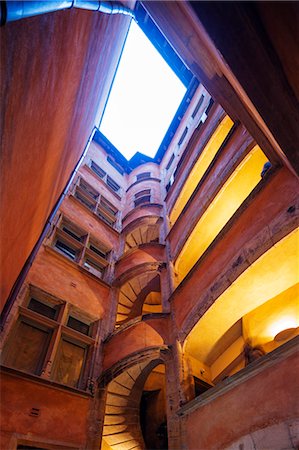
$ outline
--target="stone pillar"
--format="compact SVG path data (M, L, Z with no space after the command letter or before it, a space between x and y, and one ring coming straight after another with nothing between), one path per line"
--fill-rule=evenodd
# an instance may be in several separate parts
M101 450L102 435L105 416L105 408L107 393L107 388L99 387L97 386L94 398L92 398L90 405L88 421L87 422L87 436L85 450Z

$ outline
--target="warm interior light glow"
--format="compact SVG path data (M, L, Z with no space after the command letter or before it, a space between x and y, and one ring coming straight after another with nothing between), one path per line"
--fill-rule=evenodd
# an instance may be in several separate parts
M281 319L274 323L269 327L269 331L271 334L272 338L273 338L282 331L286 330L290 328L295 328L299 325L298 324L295 318L296 317L282 317Z
M136 23L132 21L125 46L103 117L100 130L110 141L128 160L138 151L149 156L154 157L183 98L186 92L186 88Z
M299 281L298 264L298 244L299 233L298 228L273 246L245 271L238 278L215 302L198 322L189 334L185 344L185 351L196 359L205 362L214 346L229 328L241 318L252 312L266 302L281 294L283 300L291 294L291 305L286 304L287 313L282 313L282 319L293 317L298 324L299 319L298 302L298 289L296 285ZM251 322L255 327L251 328L245 323L245 337L252 337L259 329L259 318L261 313L257 311L255 325L252 321L255 317L251 317ZM271 336L264 336L263 339L272 339L277 328L272 331ZM284 322L283 327L287 326L294 322ZM276 312L273 324L278 323ZM260 343L260 341L253 341L254 345ZM284 306L284 300L281 305L282 310Z
M261 179L260 173L267 158L259 147L255 146L254 148L239 165L221 189L198 222L185 244L175 264L175 269L178 275L178 283L182 280L218 234L231 217L258 183Z
M218 126L202 152L190 173L170 214L170 222L172 226L175 223L178 217L197 186L226 137L233 126L233 122L227 115Z

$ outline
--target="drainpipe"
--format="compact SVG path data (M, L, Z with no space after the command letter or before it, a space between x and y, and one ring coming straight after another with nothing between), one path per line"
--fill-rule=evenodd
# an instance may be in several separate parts
M43 229L41 234L32 251L26 261L12 289L1 313L0 318L0 330L2 331L4 327L5 323L13 305L16 298L23 284L32 265L36 255L49 230L53 220L57 213L64 199L67 194L77 172L83 161L85 157L91 142L97 129L98 128L94 127L90 135L86 145L81 156L66 185L63 191L51 212Z
M94 1L75 0L71 1L1 1L0 18L0 24L3 25L8 22L14 21L34 16L65 9L77 8L109 14L118 14L130 16L131 18L135 18L134 12L117 1Z

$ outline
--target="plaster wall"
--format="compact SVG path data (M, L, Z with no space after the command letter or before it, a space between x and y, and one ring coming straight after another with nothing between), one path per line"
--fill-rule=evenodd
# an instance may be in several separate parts
M134 203L135 197L134 199L135 194L139 192L147 189L151 189L150 198L150 202L152 203L156 203L161 204L160 182L149 178L149 179L144 180L139 182L132 186L126 194L125 211L129 211L135 208Z
M231 172L242 159L250 147L254 144L252 138L242 126L239 126L219 153L216 164L204 175L200 184L195 190L193 196L188 202L187 207L178 218L169 233L170 248L172 256L175 258L187 239L189 234L191 233L199 218L203 213Z
M283 361L279 361L275 366L266 369L252 378L214 399L210 402L187 414L183 421L183 427L186 434L186 442L189 450L222 449L238 438L247 434L274 424L282 423L297 416L299 412L298 407L298 390L297 375L299 368L298 356L294 353Z
M160 178L160 167L158 164L149 162L143 164L132 170L127 176L127 188L130 189L130 186L137 181L137 175L146 172L150 172L150 176L156 178Z
M142 351L152 347L159 347L168 343L170 338L169 333L169 323L167 319L161 319L151 319L138 323L133 326L115 334L104 346L104 351L103 370L106 370L112 367L113 365L122 360L137 352L142 352Z
M81 155L94 125L97 113L101 114L118 60L130 20L127 16L102 15L96 12L73 9L46 14L10 23L1 28L1 79L3 122L1 165L1 233L2 237L1 266L2 273L1 286L1 308L32 249L39 237L47 218L64 188L70 175Z
M161 216L162 214L162 204L161 206L157 205L152 205L146 204L148 205L143 205L132 210L129 214L125 215L124 214L123 223L123 228L124 228L136 219L148 216Z
M49 293L69 302L83 311L85 310L96 319L102 319L109 310L110 304L110 294L108 286L98 281L77 268L77 265L63 256L58 254L54 250L41 247L39 252L30 271L26 281L44 290Z
M0 385L1 391L1 402L2 408L1 426L2 430L6 435L7 443L12 436L16 435L23 440L27 439L32 442L38 442L42 447L41 443L49 441L58 444L67 444L76 448L84 448L86 438L88 409L90 405L90 400L88 396L83 396L52 387L50 384L44 385L28 379L22 378L17 378L4 372ZM38 417L31 416L30 413L32 408L40 409Z
M97 239L107 246L107 248L112 249L115 251L118 251L119 241L119 234L108 225L107 225L86 207L80 203L80 201L70 196L66 198L61 207L60 211L64 216L70 220L76 225L81 228L85 231L91 234L91 236Z
M258 192L254 200L234 222L231 227L208 253L198 266L196 265L191 272L183 282L175 291L172 297L173 306L175 313L175 318L178 328L182 329L183 324L186 319L195 305L194 292L202 293L206 292L211 284L220 278L221 273L228 270L230 262L242 251L242 260L232 268L232 276L240 274L244 263L248 257L251 262L251 255L255 250L250 245L259 249L261 255L265 249L262 244L270 238L269 233L272 234L276 227L279 234L279 228L275 223L275 217L283 211L286 211L295 202L298 185L297 179L286 169L282 168L268 182L261 191ZM254 241L256 235L265 228L263 242ZM211 299L199 294L200 301L211 301ZM217 298L217 295L221 286L215 286L214 297ZM231 282L225 278L223 286L227 287ZM270 232L272 221L275 226Z
M107 155L106 151L98 144L93 140L90 146L88 153L85 158L84 161L85 164L89 165L90 160L94 161L119 184L124 189L126 189L127 183L127 174L125 173L122 175L112 164L108 162ZM113 160L112 156L109 157Z
M162 245L153 243L155 244L144 244L140 246L132 251L126 253L124 257L120 259L116 265L115 272L115 278L122 276L126 271L130 270L139 265L147 263L156 262L161 262L165 261L165 247Z

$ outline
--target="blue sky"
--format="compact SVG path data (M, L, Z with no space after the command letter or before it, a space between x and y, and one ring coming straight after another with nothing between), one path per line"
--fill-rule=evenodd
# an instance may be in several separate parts
M147 155L153 157L157 151L177 109L187 89L157 51L136 23L132 21L123 53L111 92L108 101L102 122L99 129L110 141L128 160L138 151Z

